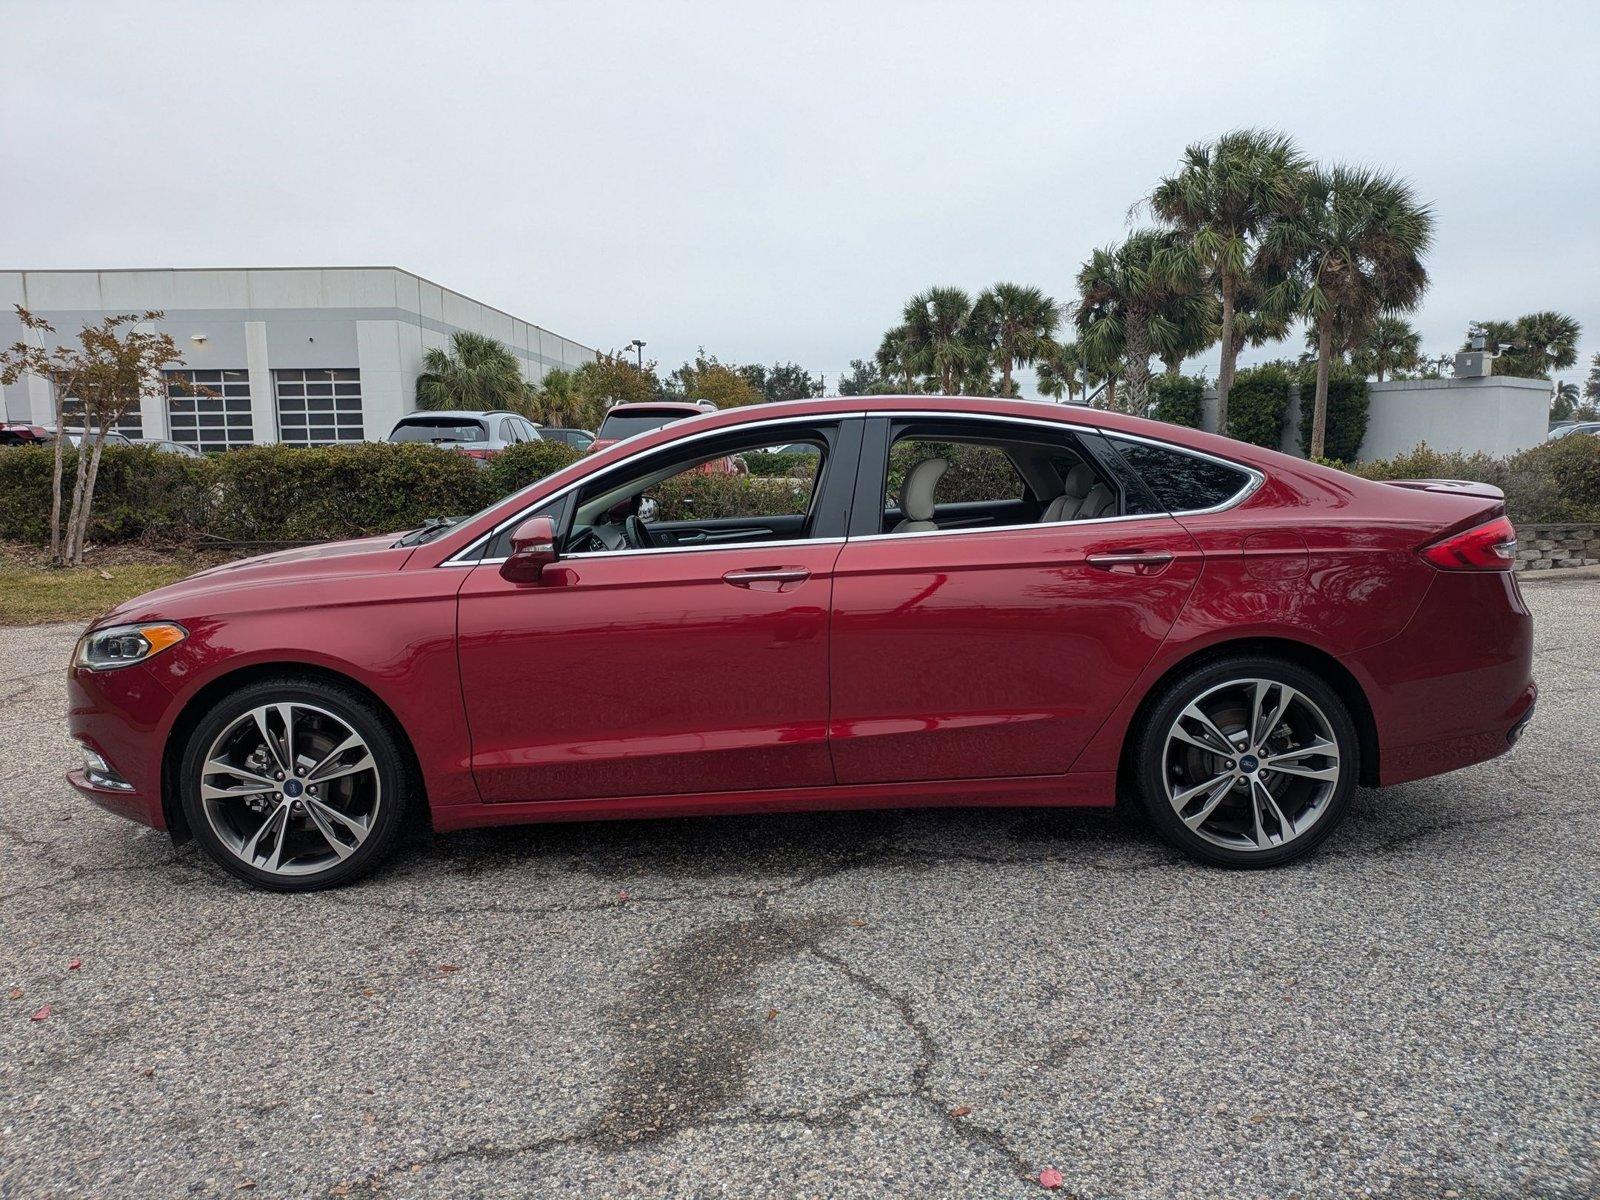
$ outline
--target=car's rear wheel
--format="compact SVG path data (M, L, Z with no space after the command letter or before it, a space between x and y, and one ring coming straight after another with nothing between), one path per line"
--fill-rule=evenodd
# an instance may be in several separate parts
M410 786L408 763L386 719L358 692L316 679L254 682L227 697L200 722L188 742L181 773L182 800L191 830L206 853L227 871L261 888L284 891L309 891L347 883L373 870L394 847Z
M1359 743L1349 710L1334 690L1310 670L1282 660L1250 656L1216 661L1175 680L1158 698L1134 748L1138 796L1156 827L1170 842L1202 861L1233 866L1266 866L1285 862L1307 853L1332 832L1345 813L1359 774Z

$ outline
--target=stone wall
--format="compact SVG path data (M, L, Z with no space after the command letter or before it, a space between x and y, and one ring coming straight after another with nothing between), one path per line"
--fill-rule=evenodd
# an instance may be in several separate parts
M1532 571L1600 564L1600 524L1525 524L1518 526L1518 571Z

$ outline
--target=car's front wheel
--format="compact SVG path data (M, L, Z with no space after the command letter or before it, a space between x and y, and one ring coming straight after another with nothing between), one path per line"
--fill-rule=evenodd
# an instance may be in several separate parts
M1241 656L1208 664L1172 682L1158 698L1134 748L1139 798L1158 830L1171 842L1198 859L1223 865L1264 867L1302 856L1329 835L1344 816L1359 773L1359 741L1347 706L1321 678L1297 664L1267 657Z
M283 891L308 891L344 884L370 872L393 849L410 788L408 763L386 719L356 691L315 679L281 679L251 683L228 696L200 722L189 739L181 770L182 801L191 830L206 853L227 871L261 888Z

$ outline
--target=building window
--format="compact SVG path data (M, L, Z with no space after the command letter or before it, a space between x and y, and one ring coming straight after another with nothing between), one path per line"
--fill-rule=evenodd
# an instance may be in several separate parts
M364 438L360 375L357 369L297 369L274 371L279 435L284 444L316 446L342 442L360 441Z
M172 440L200 451L219 451L252 444L254 440L248 372L244 370L182 370L165 372L170 436Z
M142 411L138 404L134 404L124 415L109 426L111 430L131 439L143 438ZM75 397L67 397L62 404L63 423L69 431L82 429L84 422L84 409L82 401Z

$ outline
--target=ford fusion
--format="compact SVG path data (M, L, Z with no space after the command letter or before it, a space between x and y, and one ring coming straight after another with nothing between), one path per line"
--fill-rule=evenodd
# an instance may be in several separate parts
M265 889L306 890L352 881L384 860L409 816L445 830L523 822L928 805L1106 806L1130 796L1163 837L1201 861L1236 866L1277 865L1308 852L1336 829L1357 786L1390 786L1503 754L1534 713L1531 619L1514 579L1515 537L1497 489L1452 481L1373 482L1217 436L1125 416L1018 401L879 397L803 401L693 416L609 447L464 520L238 561L131 600L95 623L77 645L70 672L70 725L84 758L69 780L100 806L197 843L224 869ZM736 481L702 468L735 455L752 468Z

